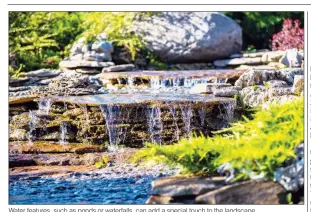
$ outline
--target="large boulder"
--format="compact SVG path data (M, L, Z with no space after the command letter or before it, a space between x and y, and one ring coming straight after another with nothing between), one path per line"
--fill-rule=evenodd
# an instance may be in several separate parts
M142 17L134 21L134 25L133 29L137 35L141 36L146 45L149 50L159 56L160 59L166 62L173 63L201 62L212 61L218 59L226 58L233 54L240 52L242 47L242 30L238 23L223 14L215 12L162 12L162 13L149 17Z

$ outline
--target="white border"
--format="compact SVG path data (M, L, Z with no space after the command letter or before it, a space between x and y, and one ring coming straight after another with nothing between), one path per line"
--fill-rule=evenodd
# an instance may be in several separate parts
M0 142L2 151L0 160L2 171L0 176L1 188L0 208L7 210L10 208L36 208L41 209L45 208L54 209L60 209L64 206L12 206L8 205L8 117L8 105L7 101L8 93L8 77L7 73L8 55L8 11L307 11L311 11L311 5L151 5L87 5L52 5L46 6L40 5L24 6L26 5L14 6L3 5L1 13L1 24L3 32L1 33L2 39L1 63L3 68L0 77L2 88L0 89L2 102L1 107L1 130L2 138ZM94 209L103 208L131 208L132 212L136 212L136 209L167 208L175 209L180 208L184 208L201 209L199 208L212 209L216 208L220 209L231 208L229 209L241 208L252 208L259 212L276 211L289 212L296 211L294 212L306 211L308 202L307 197L308 192L305 192L305 205L278 205L274 206L266 205L251 205L247 206L239 205L235 206L207 205L166 205L158 205L154 206L148 205L127 205L123 206L117 205L100 205L102 206L91 205L87 206L83 205L66 206L67 209L73 208L77 209L82 208ZM307 107L310 106L310 95L309 102L305 101L305 134L305 138L310 137L310 133L306 126L310 126L310 117L307 113ZM309 95L310 85L306 83L305 88L307 92L305 92L305 98ZM307 38L307 17L305 14L305 41ZM305 173L310 167L310 161L305 161ZM311 77L307 71L310 67L306 67L305 72L309 82ZM64 4L64 1L54 0L52 4ZM25 4L25 1L20 0L6 3L20 3ZM42 4L42 1L29 1L26 3L31 3ZM155 4L168 3L162 0L158 0ZM227 3L232 4L232 1L220 1L216 3ZM125 1L115 1L113 3L118 4L119 2L129 4ZM106 3L102 1L86 2L89 3ZM271 3L270 1L261 1L260 4ZM307 51L305 51L305 62L308 58ZM310 176L308 176L309 181L308 189L310 192ZM80 3L85 4L85 2L71 2L79 4ZM145 3L147 2L137 1L135 3ZM278 1L274 3L284 3L284 1ZM239 3L250 4L245 1ZM199 3L196 1L191 1L191 3ZM310 153L310 145L307 152ZM308 45L310 50L310 41ZM306 138L304 143L308 142ZM309 65L306 61L305 65Z

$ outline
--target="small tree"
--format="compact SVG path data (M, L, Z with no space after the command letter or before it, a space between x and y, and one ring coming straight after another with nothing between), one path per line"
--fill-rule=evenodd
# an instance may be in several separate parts
M299 49L303 49L304 47L304 29L300 27L300 22L299 20L285 19L283 23L282 31L273 35L272 40L272 49L275 50L285 50L294 48Z

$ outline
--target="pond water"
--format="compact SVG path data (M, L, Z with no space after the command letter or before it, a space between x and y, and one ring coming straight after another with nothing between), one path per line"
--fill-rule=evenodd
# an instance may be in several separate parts
M157 178L157 176L149 175L143 175L145 176L133 177L105 178L85 178L81 177L77 178L40 178L42 177L25 179L24 180L11 178L9 185L9 204L144 204L148 198L148 193L151 189L151 182Z

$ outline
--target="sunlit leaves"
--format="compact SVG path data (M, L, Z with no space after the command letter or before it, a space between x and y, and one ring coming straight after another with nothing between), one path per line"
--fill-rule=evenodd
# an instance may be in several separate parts
M298 99L283 105L271 105L269 109L256 112L252 119L245 119L234 124L229 128L216 133L214 137L210 138L192 136L190 140L182 139L177 143L172 145L166 145L148 144L147 148L142 150L135 156L137 161L139 159L151 160L155 159L170 165L177 165L183 167L184 171L196 174L200 173L211 174L215 174L216 169L222 164L229 162L239 171L237 178L247 178L247 173L260 174L264 174L268 178L273 176L273 172L283 164L287 159L295 157L295 147L303 141L304 118L303 107L303 99Z

